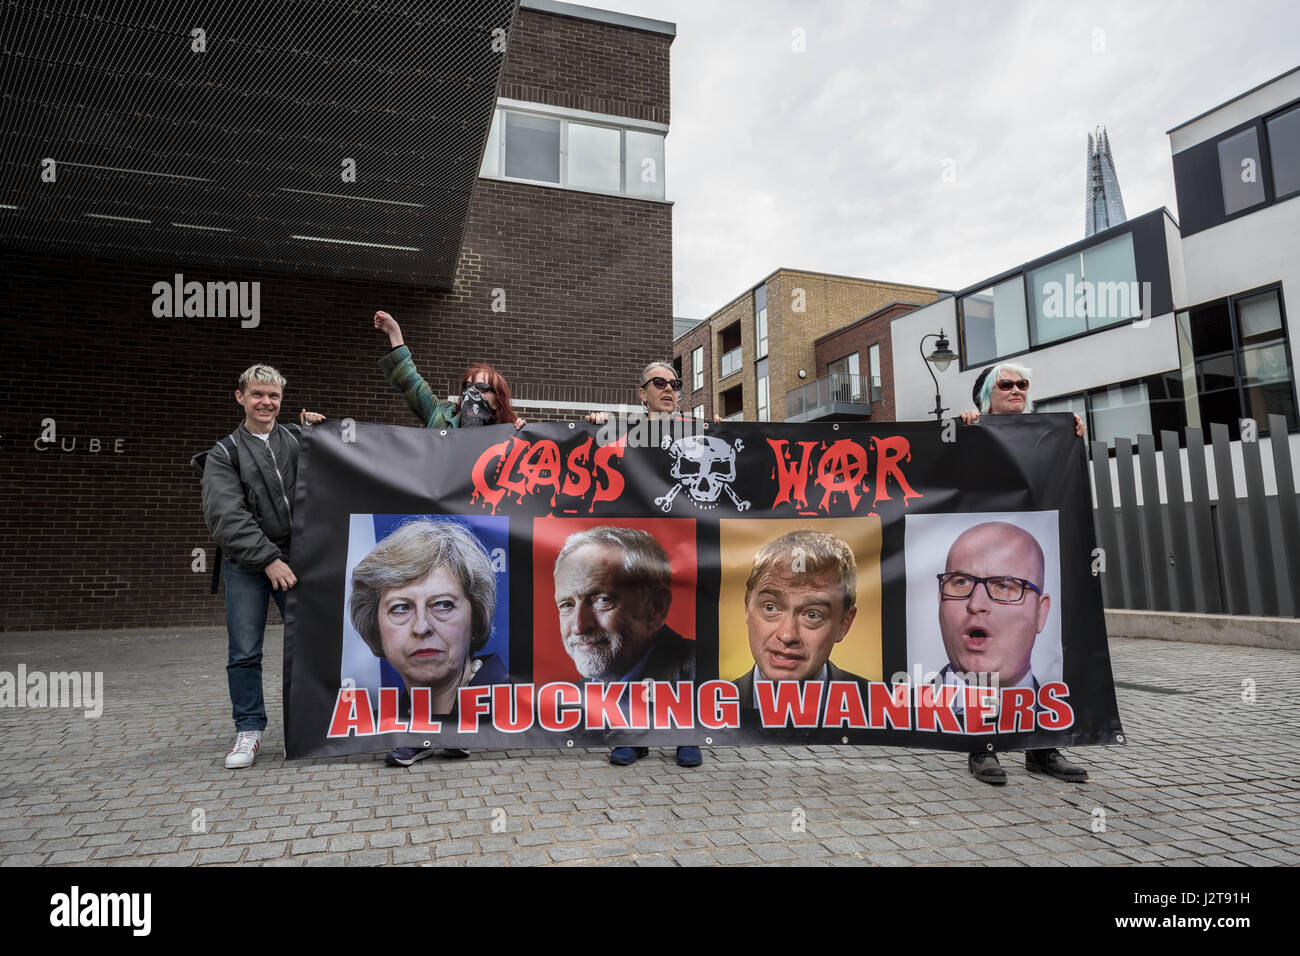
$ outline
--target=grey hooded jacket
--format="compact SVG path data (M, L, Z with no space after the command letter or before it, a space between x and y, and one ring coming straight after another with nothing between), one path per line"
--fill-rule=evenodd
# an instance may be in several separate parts
M202 481L202 505L204 520L216 544L236 563L251 570L262 570L276 560L288 557L300 430L297 426L276 424L267 442L249 434L241 424L231 435L239 447L235 462L224 441L216 444L207 458Z

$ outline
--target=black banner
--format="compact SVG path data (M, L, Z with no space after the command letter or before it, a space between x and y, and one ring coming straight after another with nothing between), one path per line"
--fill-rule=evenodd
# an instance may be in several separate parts
M307 429L299 466L292 563L300 583L290 592L284 671L286 745L289 758L432 746L480 748L665 744L730 745L803 742L996 750L1122 742L1105 634L1084 449L1067 414L988 417L977 426L946 423L706 424L698 421L614 420L603 426L563 423L439 430L327 422Z

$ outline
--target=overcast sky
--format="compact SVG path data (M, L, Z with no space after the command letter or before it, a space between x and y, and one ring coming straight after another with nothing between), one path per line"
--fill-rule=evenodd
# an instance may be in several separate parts
M671 48L672 111L665 163L668 195L673 200L676 314L702 319L780 266L957 289L1083 238L1086 134L1100 124L1108 130L1126 211L1131 218L1164 205L1177 215L1167 129L1300 64L1300 4L1278 0L1162 3L965 0L586 0L589 5L677 23L677 36ZM803 30L805 51L796 53L796 30Z

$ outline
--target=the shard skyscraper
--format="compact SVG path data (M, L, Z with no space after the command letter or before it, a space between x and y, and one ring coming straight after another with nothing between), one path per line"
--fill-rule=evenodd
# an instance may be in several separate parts
M1086 193L1085 204L1086 236L1091 236L1127 220L1107 135L1104 127L1099 127L1096 134L1088 134Z

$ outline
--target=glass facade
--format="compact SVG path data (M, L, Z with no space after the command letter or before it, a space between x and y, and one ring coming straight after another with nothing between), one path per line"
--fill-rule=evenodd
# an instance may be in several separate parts
M641 198L664 200L666 194L664 176L664 135L628 129L625 134L626 142L626 194Z
M1300 190L1300 105L1267 121L1266 125L1275 196L1284 197Z
M1225 214L1229 215L1264 201L1265 197L1257 133L1253 127L1218 142L1219 163Z
M742 353L740 347L725 353L721 356L720 371L720 378L725 378L739 371L742 364Z
M859 403L863 401L859 353L855 352L849 355L827 364L827 374L831 377L832 401L844 403Z
M1189 424L1184 415L1184 394L1179 371L1172 371L1139 379L1110 384L1081 393L1035 402L1034 412L1072 412L1080 417L1087 425L1087 441L1100 440L1113 447L1116 438L1125 438L1134 443L1139 435L1158 436L1162 430L1176 431L1182 439L1181 429Z
M617 192L621 186L621 131L613 128L569 122L567 126L567 174L566 183L570 186L600 191Z
M1030 340L1035 347L1137 317L1141 314L1140 296L1131 234L1124 234L1031 271L1028 275L1031 303Z
M505 113L504 132L504 176L558 184L560 180L560 149L561 133L559 120L527 114Z
M869 398L871 402L880 402L882 395L882 378L880 344L874 344L869 347L869 369L871 394Z
M1019 275L999 284L961 298L959 304L963 335L963 347L967 365L981 365L1001 357L1026 350L1029 343L1027 330L1023 280Z
M498 108L494 117L480 170L480 176L551 184L573 189L664 200L664 137L663 133L621 127L616 122L585 122L563 116L547 115L545 106L539 106L537 112Z
M1297 430L1296 396L1279 289L1272 289L1208 303L1175 315L1180 359L1179 375L1184 385L1187 423L1207 431L1211 423L1226 424L1234 441L1239 437L1240 418L1254 418L1259 435L1268 434L1268 415L1283 415L1291 432Z

